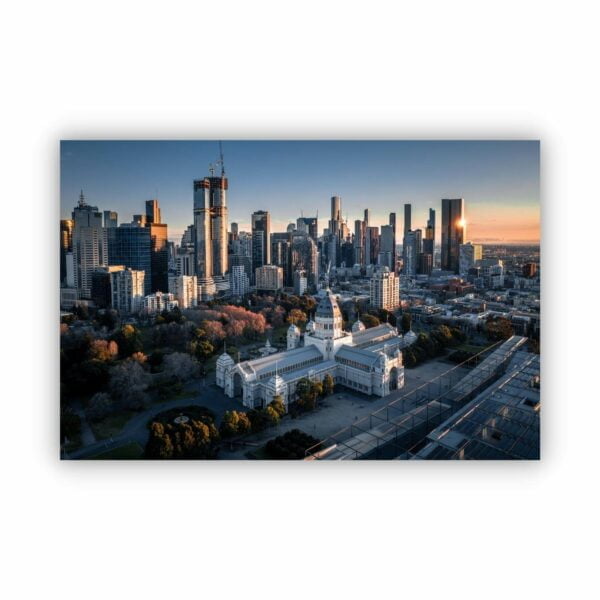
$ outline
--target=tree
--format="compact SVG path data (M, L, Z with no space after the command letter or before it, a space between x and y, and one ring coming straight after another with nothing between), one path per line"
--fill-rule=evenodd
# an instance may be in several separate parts
M277 395L274 396L272 401L269 405L275 410L280 417L284 416L286 412L285 404L282 396Z
M408 332L409 330L410 332L412 322L412 318L411 314L407 312L403 312L402 314L401 321L401 329L403 334Z
M62 405L60 415L60 435L61 443L65 443L67 441L72 440L80 435L81 431L81 420L78 414L76 414L68 405Z
M126 358L137 352L144 351L139 332L133 325L127 324L120 329L114 337L114 341L117 342L121 358Z
M323 380L323 394L326 396L333 394L334 388L334 380L332 376L328 373L329 374L326 374Z
M214 353L215 349L213 345L207 340L201 340L194 343L194 354L199 361L204 362L208 360Z
M112 396L120 403L121 407L136 410L145 406L148 402L146 391L151 381L151 375L144 370L140 363L134 360L127 360L111 369L110 380L110 388Z
M187 353L174 352L165 356L163 362L163 372L166 377L182 382L187 381L198 374L198 364L196 360Z
M361 320L367 330L368 329L380 325L380 322L378 318L372 315L368 314L365 314L361 315Z
M499 317L495 318L491 317L486 323L486 330L488 338L493 341L498 341L507 339L514 335L514 331L512 326L510 320L503 317Z
M90 400L86 409L86 418L91 421L99 421L115 411L116 405L109 393L97 392Z
M266 422L268 426L272 426L277 425L280 419L280 416L278 412L272 405L268 405L264 410Z
M287 319L287 323L296 325L304 323L307 321L307 317L305 313L301 310L297 308L290 309Z

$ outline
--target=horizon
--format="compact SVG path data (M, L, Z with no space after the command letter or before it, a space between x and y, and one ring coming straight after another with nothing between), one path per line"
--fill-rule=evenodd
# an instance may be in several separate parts
M379 227L388 223L390 211L397 214L397 243L401 242L404 203L412 204L412 229L424 228L429 207L436 211L436 244L441 238L441 198L463 197L465 201L467 241L480 244L535 245L540 243L539 141L231 141L223 140L224 161L229 185L227 201L229 211L228 223L237 222L240 231L250 231L250 215L257 210L267 210L271 214L272 232L283 231L300 216L319 216L319 235L328 224L331 197L338 195L342 200L342 215L353 232L354 220L363 218L364 208L370 208L372 225ZM159 200L163 221L169 226L169 240L179 243L183 232L193 221L193 180L208 176L210 163L215 164L219 157L219 141L205 141L92 141L62 140L60 144L60 193L61 219L70 217L82 189L88 204L118 213L119 224L131 221L133 214L144 213L144 200L155 198Z

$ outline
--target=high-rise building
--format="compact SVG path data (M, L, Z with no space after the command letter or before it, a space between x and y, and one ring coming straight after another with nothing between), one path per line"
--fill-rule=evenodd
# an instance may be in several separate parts
M396 227L396 214L397 213L393 212L389 214L389 223L392 228L393 235L392 250L392 265L391 269L395 274L397 266L397 258L396 235L397 230Z
M282 267L284 274L284 285L292 285L290 266L291 234L287 232L276 232L271 234L271 264Z
M60 281L61 285L65 285L67 280L67 254L72 253L73 249L73 225L74 223L72 219L65 219L60 221Z
M365 228L368 227L369 227L370 221L371 212L370 209L366 208L368 209L364 209L364 219L363 219Z
M333 196L331 199L331 219L329 223L329 228L330 234L335 235L339 235L340 231L341 220L341 197L337 196Z
M364 266L365 262L365 228L364 221L359 220L355 220L354 243L354 263L359 265Z
M97 267L106 265L108 258L107 253L106 232L102 224L102 214L97 207L90 206L85 202L85 198L82 190L76 207L75 207L72 214L73 224L73 233L72 237L74 270L74 282L80 298L91 298L92 274Z
M159 207L159 203L157 199L146 200L145 206L146 212L146 224L155 224L162 223L161 216L161 212Z
M404 235L411 230L412 230L411 218L411 214L412 208L411 204L404 204Z
M298 231L306 233L317 243L318 237L318 217L301 217L297 219L296 228Z
M177 300L180 308L185 309L196 307L198 303L198 286L196 276L189 276L183 275L169 277L169 293L173 294Z
M461 198L457 199L442 199L442 223L441 246L441 266L443 270L459 273L459 249L461 244L463 244L466 236L466 227L464 217L464 200Z
M118 225L118 213L114 211L106 210L105 209L104 213L104 228L117 227Z
M106 308L112 306L111 273L122 271L126 268L122 265L106 266L96 268L92 275L92 286L91 297L97 308Z
M300 296L304 294L307 289L308 285L308 280L304 271L295 271L293 275L293 280L294 294Z
M386 267L384 267L376 270L370 280L370 305L375 308L383 309L389 311L395 311L399 306L400 301L399 292L399 280L397 276Z
M522 273L523 277L530 278L532 278L536 276L537 270L537 264L535 263L529 262L531 263L525 263L522 268Z
M394 230L392 225L383 225L381 228L379 257L378 264L381 266L387 266L393 273L395 266L395 243Z
M270 264L271 260L270 253L271 248L270 243L271 225L269 212L260 210L253 213L251 218L252 226L252 247L253 271L264 265Z
M241 266L244 270L248 278L248 282L252 282L252 259L250 256L239 254L231 254L230 257L230 269L236 266Z
M125 269L120 269L110 272L110 280L112 304L113 308L123 313L137 313L143 308L144 294L144 272L127 268Z
M108 265L122 265L136 271L143 271L145 275L144 280L144 295L150 294L152 290L152 249L151 229L133 222L129 224L122 224L118 227L107 229L108 245Z
M409 277L415 277L417 273L418 263L420 253L421 239L421 230L414 231L409 231L405 233L403 245L403 273Z
M256 281L256 287L257 291L271 291L275 292L283 288L283 268L273 265L264 265L257 268L255 273Z
M427 221L425 232L425 237L423 241L423 253L434 255L435 241L435 209L429 209L429 217Z
M250 290L250 279L246 271L244 266L241 265L231 264L230 269L230 287L231 295L236 298L243 298Z
M365 232L365 265L373 264L377 264L380 244L379 231L379 227L375 227L367 226Z
M462 276L466 276L471 268L475 265L476 261L481 260L483 256L482 250L482 246L478 244L475 244L468 242L459 246L459 274Z
M195 271L200 281L223 275L228 271L227 234L227 225L228 219L227 196L228 183L221 158L221 176L216 178L212 172L210 177L194 181L194 218L195 248Z
M309 235L298 232L292 232L290 268L292 272L297 271L305 271L307 277L309 286L316 286L319 278L318 259L318 252L316 243Z
M145 227L150 231L151 247L151 264L150 287L151 292L162 291L168 290L168 268L169 260L168 237L167 224L152 222L147 222ZM159 216L161 209L157 209Z
M431 274L433 267L433 255L429 253L420 253L418 259L418 273L427 275Z

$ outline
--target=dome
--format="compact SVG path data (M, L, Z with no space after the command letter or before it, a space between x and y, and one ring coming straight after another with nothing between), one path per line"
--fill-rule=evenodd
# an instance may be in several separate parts
M225 352L219 356L216 363L218 367L226 367L235 364L233 359L232 359L230 355Z
M336 298L332 294L330 289L327 289L321 298L317 307L316 313L316 317L332 319L335 318L341 318L341 313Z
M366 328L363 322L359 320L357 320L352 326L352 332L355 333L360 332L365 330Z
M306 331L311 333L314 332L316 328L315 323L311 318L308 322L306 326Z
M296 335L298 335L300 334L300 330L299 329L296 325L292 323L289 327L288 329L288 333L292 333Z

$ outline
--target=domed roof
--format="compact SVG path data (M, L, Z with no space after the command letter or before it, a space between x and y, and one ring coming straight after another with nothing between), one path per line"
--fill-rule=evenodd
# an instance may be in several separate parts
M229 366L235 364L234 361L230 355L225 352L222 353L217 360L217 366Z
M306 326L306 331L309 332L314 332L316 328L315 323L311 317Z
M337 317L341 318L341 313L336 299L330 289L326 289L318 304L316 312L316 317L327 318L333 318Z
M299 328L293 323L289 326L288 330L288 334L289 333L299 334L300 332Z
M366 328L363 322L359 320L357 320L352 326L352 332L355 333L357 332L364 331Z

